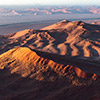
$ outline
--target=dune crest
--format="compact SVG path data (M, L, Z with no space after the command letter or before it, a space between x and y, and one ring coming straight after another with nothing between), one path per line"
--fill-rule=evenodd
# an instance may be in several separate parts
M11 39L20 37L27 34L30 30L31 29L25 29L27 30L20 31L15 34L11 37L9 38Z
M91 74L83 72L80 68L77 67L72 65L68 65L60 64L60 62L58 63L54 62L56 61L51 60L52 58L50 59L46 58L49 55L46 55L45 53L45 58L42 57L37 54L36 52L32 51L28 48L24 47L20 48L18 48L12 49L5 53L1 55L0 56L1 61L0 62L0 69L4 69L7 65L7 68L10 68L11 69L11 73L15 73L19 74L23 77L27 77L32 71L30 68L30 63L31 65L31 66L36 67L41 66L41 69L46 70L49 68L60 75L66 76L68 72L69 73L71 74L75 73L78 77L88 79L88 78L92 79L96 79L98 76L94 74ZM18 60L18 63L22 64L21 65L17 67L13 66ZM44 55L44 54L40 52L40 53ZM4 59L8 59L7 61ZM24 67L21 66L24 65ZM27 67L26 65L27 63ZM6 61L3 61L4 60Z
M3 39L0 44L0 54L7 51L8 50L13 48L17 46L20 46L33 48L38 50L55 54L69 56L76 56L82 59L87 59L95 61L99 61L100 57L100 40L99 42L100 34L100 26L98 25L87 24L87 23L80 21L72 22L64 20L65 21L62 21L47 27L42 30L37 30L29 29L18 32L11 35L3 36L5 39L1 38Z

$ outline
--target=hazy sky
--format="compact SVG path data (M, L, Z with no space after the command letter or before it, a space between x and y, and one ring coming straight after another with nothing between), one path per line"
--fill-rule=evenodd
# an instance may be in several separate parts
M37 4L41 4L44 5L42 4L47 5L54 5L58 4L61 5L59 4L70 5L99 5L100 4L100 0L0 0L0 5L14 5L12 4L17 5L26 5L30 4L31 5Z

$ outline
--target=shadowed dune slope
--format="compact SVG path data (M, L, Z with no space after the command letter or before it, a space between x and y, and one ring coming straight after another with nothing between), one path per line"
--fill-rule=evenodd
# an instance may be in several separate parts
M1 79L0 86L0 100L23 100L21 99L28 100L53 100L62 100L66 99L71 100L90 100L96 98L96 100L98 100L100 92L99 76L95 75L97 74L86 73L84 72L79 68L75 66L69 65L65 65L46 58L48 55L37 51L33 51L28 48L24 47L22 47L18 48L12 49L0 55L0 81ZM39 55L45 55L45 58L44 58ZM58 59L60 58L55 58Z

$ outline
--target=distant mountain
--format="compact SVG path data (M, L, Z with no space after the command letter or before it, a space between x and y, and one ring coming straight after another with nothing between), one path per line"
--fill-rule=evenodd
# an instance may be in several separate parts
M42 6L38 7L29 8L25 9L27 8L21 9L16 9L18 8L14 9L8 9L0 8L0 12L5 14L8 13L10 15L12 15L11 13L12 11L13 15L27 15L30 14L37 16L35 15L44 15L59 14L88 14L86 13L91 14L100 14L100 7L98 6L60 6L52 7L54 6L48 7L50 6L46 7L48 6Z
M21 16L21 14L14 10L9 10L2 8L0 8L0 13L4 14L2 15L11 16Z

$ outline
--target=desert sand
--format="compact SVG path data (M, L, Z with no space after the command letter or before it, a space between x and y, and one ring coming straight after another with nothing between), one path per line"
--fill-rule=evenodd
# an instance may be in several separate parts
M62 21L54 24L43 28L39 30L29 29L24 30L14 33L7 35L1 35L0 38L0 100L99 100L100 98L100 61L99 63L100 57L100 25L93 24L89 24L82 21L72 21L74 22L64 20Z

